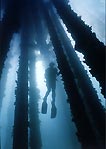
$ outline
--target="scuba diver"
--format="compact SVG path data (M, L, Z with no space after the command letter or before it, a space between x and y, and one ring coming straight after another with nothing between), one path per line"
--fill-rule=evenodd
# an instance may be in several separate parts
M52 92L52 102L55 102L55 98L56 94L55 93L56 87L56 83L57 77L59 74L57 68L56 68L54 63L52 61L49 65L49 66L45 71L45 76L46 82L45 80L46 83L47 91L44 97L44 101L46 101L48 96L50 92L51 90Z
M51 105L52 103L51 110L51 118L55 118L57 114L57 109L55 105L55 101L56 93L55 92L56 88L56 84L57 76L60 74L55 66L55 63L51 62L49 65L49 66L45 71L45 79L47 90L45 95L43 99L42 107L41 112L44 114L48 113L47 112L47 98L51 90L52 92L52 100Z

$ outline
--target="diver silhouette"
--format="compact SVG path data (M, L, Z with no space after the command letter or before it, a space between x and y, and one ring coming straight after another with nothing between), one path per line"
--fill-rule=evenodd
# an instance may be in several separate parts
M49 94L52 89L52 102L56 102L55 101L56 92L55 94L56 84L57 77L59 74L57 68L56 68L54 63L52 61L49 65L49 66L45 71L45 78L46 82L45 80L46 83L47 91L43 99L45 101L46 101Z

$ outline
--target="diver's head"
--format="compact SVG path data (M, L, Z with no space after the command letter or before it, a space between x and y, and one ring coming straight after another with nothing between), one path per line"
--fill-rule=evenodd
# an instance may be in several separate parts
M54 67L55 65L54 61L53 63L52 61L49 65L49 67Z

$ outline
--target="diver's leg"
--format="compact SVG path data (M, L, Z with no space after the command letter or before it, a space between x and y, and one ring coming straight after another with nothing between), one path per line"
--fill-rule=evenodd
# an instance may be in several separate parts
M52 87L52 102L55 102L56 93L55 92L56 88L56 84L54 83Z
M49 94L51 90L51 88L48 88L46 93L44 97L45 102L46 101Z

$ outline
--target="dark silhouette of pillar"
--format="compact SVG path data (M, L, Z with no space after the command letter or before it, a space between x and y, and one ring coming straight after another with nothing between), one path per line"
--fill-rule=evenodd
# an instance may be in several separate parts
M29 121L30 135L29 144L31 149L41 149L42 143L41 144L40 128L40 123L38 115L39 114L38 107L38 101L40 97L39 92L39 91L36 86L36 79L35 66L36 58L34 52L34 50L32 49L30 50L29 59L29 84L30 82L29 91Z
M77 50L83 53L85 57L86 61L86 63L90 66L91 70L91 72L97 79L99 81L102 88L102 91L105 96L105 93L105 58L105 50L106 48L103 43L99 41L96 37L95 33L92 33L91 28L84 23L81 19L81 18L77 16L77 15L71 8L68 4L69 3L64 1L58 0L52 0L56 8L58 13L66 26L69 32L71 33L72 37L75 41L76 47L75 45L76 49Z
M13 138L13 149L28 149L28 54L27 47L24 46L26 45L22 45L21 48L21 53L19 63L18 77L16 93L15 111L14 120Z

